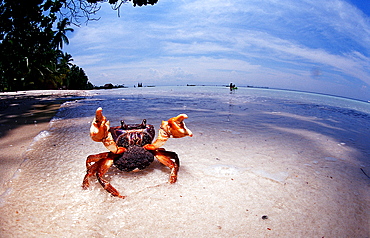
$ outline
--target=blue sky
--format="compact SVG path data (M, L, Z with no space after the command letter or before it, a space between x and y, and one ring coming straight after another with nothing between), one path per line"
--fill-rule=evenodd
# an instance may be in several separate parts
M75 29L74 33L69 34L70 45L64 47L65 51L72 54L75 64L83 68L94 86L108 83L132 86L140 82L146 85L177 85L196 84L219 85L233 83L237 85L247 85L273 87L332 94L366 100L370 100L370 1L356 0L282 0L159 0L155 6L134 7L130 4L123 5L120 10L120 17L111 9L109 4L104 4L98 14L100 21L94 21Z

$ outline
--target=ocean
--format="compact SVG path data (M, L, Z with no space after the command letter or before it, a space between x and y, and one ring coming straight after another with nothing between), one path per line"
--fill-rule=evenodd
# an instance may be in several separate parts
M370 233L369 221L370 193L370 103L351 99L310 93L269 89L243 88L231 91L226 87L197 86L193 87L178 86L174 87L157 87L127 88L92 91L92 95L83 99L64 103L51 122L48 130L40 132L24 155L24 161L8 185L9 189L0 198L1 226L0 237L226 237L368 237ZM94 178L88 190L81 190L82 180L86 172L85 162L88 155L107 151L103 144L92 141L89 136L90 125L97 107L102 107L104 115L110 120L111 126L119 126L122 119L127 123L140 123L144 118L158 130L161 122L184 112L190 117L184 121L195 136L168 140L163 147L178 154L181 164L177 183L168 185L169 169L155 160L146 170L135 173L122 172L112 166L105 177L127 198L123 199L110 196Z

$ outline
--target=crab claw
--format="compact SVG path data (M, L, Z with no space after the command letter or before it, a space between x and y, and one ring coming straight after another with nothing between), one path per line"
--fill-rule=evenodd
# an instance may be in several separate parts
M100 107L96 110L96 114L94 119L90 128L90 135L93 141L100 142L104 141L102 140L106 138L107 138L109 131L110 125L105 116L103 116L101 107Z
M168 120L167 125L168 123L168 128L167 132L170 136L171 137L175 138L179 138L183 137L188 136L192 137L192 132L188 129L183 121L189 117L185 114L181 114L176 117L174 117ZM162 122L162 126L164 124L166 124L166 122Z
M185 114L181 114L177 116L172 118L171 118L167 121L162 121L162 123L159 130L159 134L155 142L154 143L145 145L144 148L148 150L155 150L159 148L170 138L181 138L187 136L193 137L193 133L187 128L183 120L189 117Z
M103 143L107 149L115 154L119 154L124 152L126 148L122 147L118 147L115 142L110 132L109 131L110 127L110 123L102 113L103 108L99 107L96 111L96 114L94 119L90 128L90 135L93 141L99 142L103 142Z

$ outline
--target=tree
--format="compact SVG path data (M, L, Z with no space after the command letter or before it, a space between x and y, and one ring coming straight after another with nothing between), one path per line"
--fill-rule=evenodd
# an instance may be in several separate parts
M63 47L63 41L65 44L69 44L69 41L66 35L66 34L68 31L72 32L75 30L71 28L66 27L69 26L71 24L68 19L69 18L64 18L63 20L57 23L57 31L54 31L55 34L54 37L52 44L54 46L58 49L60 48L61 50Z
M68 19L63 19L59 23L57 15L63 5L59 0L32 0L22 1L0 0L0 70L1 90L46 89L56 89L62 87L65 79L70 67L71 55L62 52L59 48L63 48L63 43L69 43L66 32L74 30L67 27L69 23ZM53 30L55 24L57 29Z
M1 57L0 62L1 84L8 89L13 90L23 89L28 85L38 80L42 78L52 70L53 64L55 57L55 51L52 50L51 43L53 37L53 33L52 29L53 23L56 19L55 14L50 8L46 10L42 4L43 0L16 1L8 0L0 0L0 51ZM50 14L44 14L47 10Z
M159 0L63 0L63 7L60 12L61 16L69 19L72 23L76 25L80 25L80 19L86 19L86 22L93 20L97 20L100 18L95 18L95 14L100 10L100 4L107 3L111 4L113 10L119 10L122 5L131 1L134 7L138 6L155 5Z
M97 11L101 8L99 4L109 2L116 11L123 3L132 2L134 6L141 6L149 4L154 5L159 0L22 0L18 1L10 0L0 0L0 90L47 89L55 89L63 87L72 88L85 88L90 85L84 71L80 68L72 64L72 56L61 51L63 44L70 44L66 34L74 30L68 26L72 24L78 25L80 18L86 18L86 21L92 20Z
M66 80L66 87L69 89L92 89L92 84L88 82L88 78L85 73L84 70L79 67L75 65L74 64L71 68L71 69L67 75Z
M60 52L60 54L58 60L58 64L60 68L69 68L73 66L73 64L71 62L73 61L72 57L73 56L67 53Z

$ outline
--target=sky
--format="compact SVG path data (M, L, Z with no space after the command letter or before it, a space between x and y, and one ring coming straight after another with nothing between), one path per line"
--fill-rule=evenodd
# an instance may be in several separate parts
M74 28L75 32L68 34L70 44L62 49L71 54L74 59L73 63L84 69L93 85L103 85L107 83L117 84L131 87L142 82L144 86L177 85L195 84L200 85L226 85L231 82L239 86L254 86L300 90L354 98L369 101L370 97L370 1L355 0L213 0L160 0L154 6L134 7L130 3L122 5L120 9L120 16L106 3L102 4L102 8L97 15L100 19Z

